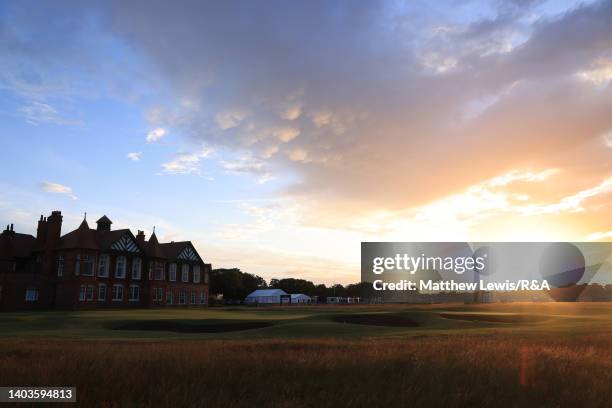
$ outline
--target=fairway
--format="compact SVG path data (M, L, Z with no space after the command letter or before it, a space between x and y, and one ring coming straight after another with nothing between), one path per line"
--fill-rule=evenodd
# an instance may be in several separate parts
M3 345L0 349L0 383L15 386L33 385L76 385L79 402L84 406L228 406L313 407L364 406L498 406L520 407L607 406L612 397L612 303L517 303L481 305L411 305L276 307L256 308L213 308L206 310L154 310L10 313L0 315L0 330Z
M462 304L427 305L311 306L234 307L201 309L154 309L95 311L61 311L6 313L0 315L0 336L5 337L53 339L52 338L129 340L191 340L295 338L365 338L406 337L430 335L478 335L496 333L530 335L582 334L605 333L612 331L612 304L608 303L521 303L466 305Z

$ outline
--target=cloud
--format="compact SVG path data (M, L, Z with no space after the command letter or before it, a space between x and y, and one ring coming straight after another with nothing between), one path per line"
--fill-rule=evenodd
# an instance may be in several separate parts
M74 200L78 199L73 193L72 188L58 183L46 182L42 182L40 186L42 190L46 192L65 195L70 198Z
M300 104L296 104L294 105L286 108L280 113L280 117L284 119L292 121L298 119L301 115L301 110L302 108Z
M588 235L584 238L588 241L597 241L612 238L612 231L607 231L605 232L595 232Z
M44 124L67 125L81 125L82 121L65 118L55 108L47 103L36 101L31 101L29 104L22 106L18 109L19 113L23 116L27 123L34 125Z
M249 114L247 112L239 111L235 111L231 112L224 112L220 113L215 116L215 120L220 129L225 130L230 129L239 125L243 120L247 118Z
M175 154L173 160L172 160L161 165L164 170L164 173L176 175L185 175L194 174L201 175L200 163L202 159L209 157L212 151L210 148L204 147L194 153L179 153Z
M167 131L165 128L159 127L148 132L146 137L146 141L150 143L156 142L162 138L167 135Z
M249 155L247 155L235 160L221 160L219 165L228 172L236 174L247 174L256 175L258 184L262 184L273 179L274 178L270 172L265 162Z
M132 152L127 154L127 158L128 158L133 161L139 161L142 154L142 152Z

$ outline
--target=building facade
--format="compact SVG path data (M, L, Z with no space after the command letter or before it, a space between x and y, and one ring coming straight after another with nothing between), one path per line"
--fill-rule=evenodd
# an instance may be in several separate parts
M112 221L106 215L97 220L97 229L91 229L85 218L77 229L66 234L61 234L62 216L60 211L53 211L49 217L40 216L36 236L16 233L11 224L0 235L0 310L121 308L206 306L208 302L208 280L212 265L204 262L190 241L159 243L154 231L148 241L140 230L135 237L129 229L111 230Z

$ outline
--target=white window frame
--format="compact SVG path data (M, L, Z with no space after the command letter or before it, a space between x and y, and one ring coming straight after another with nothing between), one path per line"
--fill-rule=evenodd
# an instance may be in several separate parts
M87 285L86 290L86 301L93 301L94 299L94 286L92 285Z
M124 255L120 255L116 257L115 268L115 278L121 279L125 279L126 275L127 264L127 260L125 256ZM120 260L123 260L122 264L123 266L122 270L122 274L119 274L120 269L119 268L120 262L121 264Z
M175 281L176 281L177 268L177 264L173 262L169 264L169 280L174 282Z
M207 298L206 293L207 292L204 291L200 292L200 304L202 305L207 303Z
M79 288L79 301L85 301L86 299L86 291L87 285L80 285Z
M201 274L200 265L194 265L193 268L193 282L196 283L200 283L201 281Z
M88 264L90 265L90 273L84 273L85 269L86 268L81 268L80 272L82 276L93 277L95 274L95 256L93 256L89 254L80 254L80 263L83 263L83 265Z
M64 257L61 255L59 255L57 259L57 275L58 277L62 277L64 272L64 266L65 268L64 261Z
M128 297L128 301L132 302L136 302L140 301L140 286L138 285L131 285L129 286ZM137 295L136 297L133 296L135 291ZM136 291L133 290L136 289Z
M174 298L173 291L171 290L166 290L166 304L172 305L174 302Z
M181 282L187 283L188 281L189 283L189 264L184 263L181 267Z
M25 301L28 302L36 302L38 299L38 289L36 288L26 288L25 295Z
M197 304L197 292L193 291L191 291L190 296L190 304L193 304L191 305Z
M124 299L124 295L123 290L124 288L122 284L114 284L112 287L112 292L111 294L113 303L114 302L122 302ZM116 292L118 295L119 291L118 289L120 289L121 296L120 298L115 296ZM116 290L117 288L117 292Z
M106 300L107 290L107 285L104 283L100 283L98 286L98 301L104 301ZM103 288L103 292L102 290Z
M109 277L110 256L107 254L101 254L98 261L98 277Z
M154 270L154 279L157 280L165 280L165 267L164 263L160 261L156 261L155 263Z
M182 305L186 304L186 291L182 290L180 291L179 292L179 300L178 304Z
M142 274L142 260L140 257L136 257L132 259L132 269L131 278L134 280L141 280Z

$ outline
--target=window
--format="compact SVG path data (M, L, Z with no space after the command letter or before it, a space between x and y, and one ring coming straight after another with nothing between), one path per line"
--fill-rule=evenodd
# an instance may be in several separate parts
M153 280L153 279L154 261L150 261L148 265L149 265L148 276L149 280Z
M110 259L108 254L103 254L99 256L98 271L98 276L101 277L108 277L109 275L109 267Z
M60 255L57 260L57 275L58 277L62 277L63 276L64 268L64 257Z
M163 301L163 288L153 288L153 301L159 302Z
M98 287L98 301L104 301L106 300L106 296L107 288L106 284L101 283Z
M81 260L81 269L80 271L83 276L93 276L94 274L94 257L90 255L86 254L82 254L80 258Z
M196 295L197 295L195 291L192 291L191 294L191 300L190 298L191 302L189 303L193 304L196 304Z
M115 301L123 301L123 285L118 284L114 284L112 288L112 300Z
M130 285L129 289L129 293L128 300L133 302L135 301L139 301L140 293L140 287L137 285Z
M34 302L38 300L38 290L35 288L27 288L25 292L25 301L28 302Z
M171 290L167 290L166 293L166 303L171 305L172 303L173 305L173 292Z
M188 282L189 280L189 265L187 264L183 264L182 267L182 276L181 278L182 282Z
M200 267L199 265L194 265L193 268L193 282L196 283L200 283L201 280Z
M74 272L77 277L80 273L80 254L78 254L76 255L75 266L75 272Z
M179 304L185 304L186 302L186 292L184 291L180 291L179 294Z
M164 280L164 266L165 266L163 262L158 261L156 262L155 263L155 280Z
M80 286L79 297L79 301L85 301L86 297L86 285L82 285Z
M200 292L200 304L205 304L207 303L207 299L206 292Z
M118 256L116 260L116 264L115 275L116 278L125 278L126 274L126 260L125 256Z
M177 267L176 263L170 263L169 268L169 280L172 281L176 281L176 277Z
M94 295L94 286L92 285L88 285L86 289L86 300L89 301L93 301Z
M140 280L141 278L141 269L142 263L141 258L136 257L132 261L132 279L136 280Z
M204 283L207 284L209 283L209 277L208 273L204 272Z

